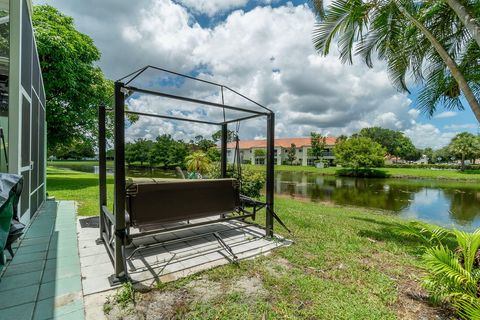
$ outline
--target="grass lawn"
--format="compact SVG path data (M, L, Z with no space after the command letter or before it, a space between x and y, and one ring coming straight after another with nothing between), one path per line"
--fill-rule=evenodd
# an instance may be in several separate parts
M47 167L47 191L49 196L53 196L58 199L63 200L74 200L78 202L79 206L78 215L97 215L99 211L98 193L99 195L98 179L98 175L68 170L59 169L51 167ZM110 204L111 204L113 197L113 176L107 176L108 190L108 196Z
M458 170L438 170L418 168L376 168L376 170L384 171L392 178L411 178L434 179L466 180L473 180L475 181L480 180L480 170L467 170L463 172ZM275 171L309 172L326 175L334 175L339 168L333 167L319 169L309 166L298 166L279 165L275 166ZM246 165L250 168L257 170L265 170L265 166L251 165Z
M53 166L70 165L90 165L95 166L93 165L98 165L98 161L96 160L56 160L54 161L48 161L47 165ZM107 164L109 164L113 165L113 161L107 161Z
M420 252L420 244L398 236L393 231L397 223L406 223L392 216L384 215L369 210L327 206L313 203L298 201L277 197L276 210L293 232L288 235L277 223L275 231L295 241L293 246L279 249L269 256L216 268L181 280L161 285L149 293L137 293L136 304L127 306L139 315L146 310L159 309L159 301L174 301L169 307L161 310L172 317L190 319L401 319L434 318L442 313L428 304L419 286L420 271L417 265ZM79 214L84 215L98 214L98 198L97 175L48 168L48 193L59 199L77 200L80 205ZM255 283L254 291L241 289L244 283ZM199 297L198 289L207 286L206 293ZM119 307L114 302L106 310ZM265 219L261 214L257 221L261 222ZM110 190L113 180L109 178Z

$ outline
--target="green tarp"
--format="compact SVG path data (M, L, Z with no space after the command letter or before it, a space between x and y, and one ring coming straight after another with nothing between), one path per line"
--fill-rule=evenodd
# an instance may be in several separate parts
M14 214L14 206L17 195L17 187L19 183L22 179L22 177L18 175L8 174L0 174L0 271L2 270L5 264L6 260L4 250L8 237L10 229L12 218Z

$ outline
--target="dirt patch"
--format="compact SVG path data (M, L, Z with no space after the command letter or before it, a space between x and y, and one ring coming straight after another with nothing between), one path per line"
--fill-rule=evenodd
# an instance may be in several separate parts
M255 276L249 277L244 276L227 284L209 280L208 278L202 278L191 281L183 287L178 289L164 290L153 290L142 294L138 293L135 303L131 302L126 306L122 306L115 302L113 298L109 299L106 305L108 305L107 319L111 320L115 319L134 320L173 319L177 318L179 314L184 314L188 311L190 304L203 303L216 300L227 294L236 293L241 293L246 301L255 301L258 297L267 295L268 293L264 288L262 281L259 277Z
M251 298L255 298L261 296L266 296L267 292L264 288L261 279L257 277L246 277L244 276L235 282L229 289L230 292L239 291L243 293L246 297Z
M387 275L396 282L398 293L398 299L392 306L397 315L398 319L411 320L428 320L432 319L439 320L445 320L456 319L450 310L436 306L435 308L429 301L427 292L421 287L420 280L424 275L423 271L414 267L407 267L403 265L396 264L394 257L386 257L385 254L375 253L367 257L365 257L361 260L365 267L375 269ZM396 274L392 274L391 270L397 270Z
M282 276L286 274L287 274L288 270L292 269L292 264L287 260L281 257L277 257L276 259L272 260L266 260L264 263L264 267L267 272L272 276L277 276L275 277Z
M224 290L224 289L220 283L208 280L209 279L200 279L189 282L186 286L189 290L191 294L195 299L199 301L204 302L214 299L220 296Z

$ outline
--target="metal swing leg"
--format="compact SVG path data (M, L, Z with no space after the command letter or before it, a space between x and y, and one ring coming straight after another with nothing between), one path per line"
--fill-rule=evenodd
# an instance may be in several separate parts
M233 261L236 261L238 258L234 253L230 246L229 246L225 243L223 239L218 232L214 232L213 234L216 239L220 244L221 245L232 255L233 259Z

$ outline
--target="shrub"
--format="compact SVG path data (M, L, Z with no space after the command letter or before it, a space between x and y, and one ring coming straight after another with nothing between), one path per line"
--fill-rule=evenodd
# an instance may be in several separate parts
M241 175L240 182L241 180L241 193L246 196L254 198L259 198L261 195L261 190L263 189L265 182L265 173L252 170L247 167L242 166ZM208 171L207 176L212 179L220 178L221 176L220 167L218 163L210 166ZM227 167L227 176L239 179L238 174L233 165L229 164Z
M368 138L360 137L352 137L336 145L334 151L336 158L336 162L340 164L344 167L353 168L354 170L358 170L362 168L383 167L385 151L381 145Z
M480 319L480 291L479 287L480 281L480 228L471 233L456 230L452 231L444 228L420 223L414 223L399 227L398 232L405 236L412 236L425 242L425 253L422 258L423 268L428 272L423 281L423 285L429 293L433 301L437 303L448 303L452 305L459 316L463 319Z
M336 170L335 174L339 176L350 177L381 178L386 178L390 176L386 172L382 170L372 169L360 169L356 170L352 169L339 169L337 170Z
M385 164L384 167L389 168L414 168L435 169L444 169L459 170L461 169L461 165L453 164ZM467 165L465 166L465 170L480 170L480 165L478 164L474 164L476 165Z

